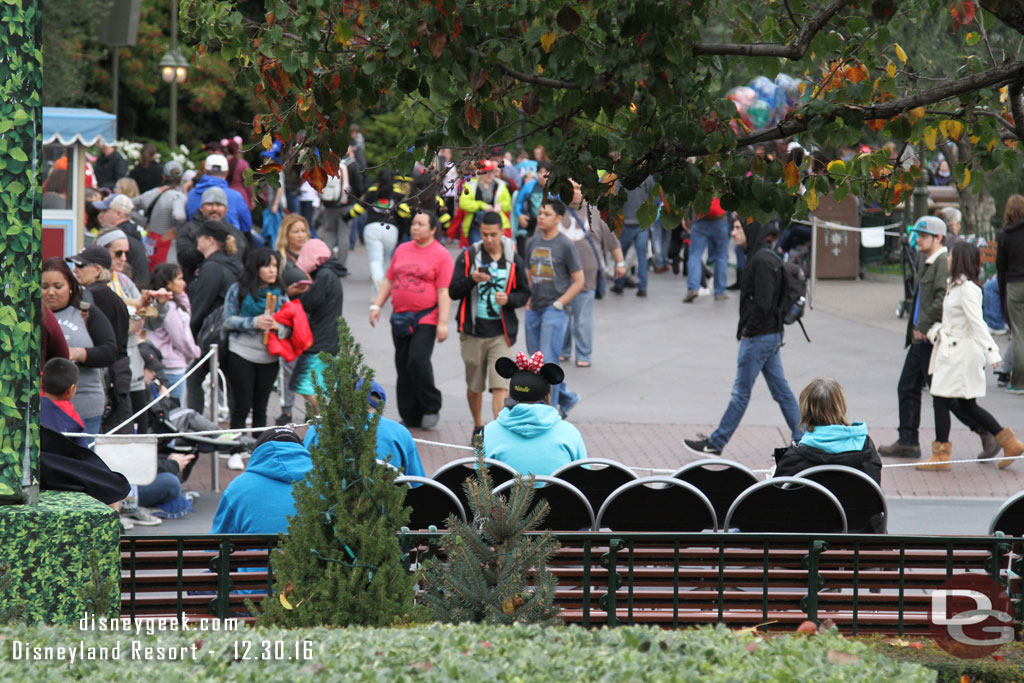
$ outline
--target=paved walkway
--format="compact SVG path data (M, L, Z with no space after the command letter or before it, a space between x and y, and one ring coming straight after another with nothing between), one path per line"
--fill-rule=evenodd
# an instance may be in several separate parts
M610 457L639 468L673 470L696 458L681 446L682 438L711 431L727 405L735 372L737 297L719 303L704 295L692 304L681 304L686 285L679 276L651 274L648 298L638 300L629 289L621 298L612 294L595 305L596 328L593 367L583 370L565 362L567 381L584 398L572 414L592 457ZM805 323L812 342L807 344L797 328L787 328L782 362L795 395L811 379L824 373L836 377L845 386L851 419L866 421L876 445L895 441L898 422L896 384L902 366L905 321L895 317L896 304L902 297L902 281L894 280L820 281ZM948 500L924 516L938 534L957 523L943 521L941 513L952 505L961 513L955 499L978 499L985 516L995 502L1024 489L1023 461L1005 470L972 463L955 466L952 472L919 472L910 467L885 469L882 486L891 502ZM352 274L344 280L344 312L370 366L393 400L394 384L393 348L387 324L372 329L367 321L370 292L365 247L350 253L348 266ZM772 450L789 442L784 420L762 381L757 382L744 421L723 454L756 470L772 467ZM434 432L413 431L416 438L468 446L472 426L465 398L465 387L456 331L451 338L434 348L434 371L444 402L441 424ZM1024 399L999 389L990 373L987 397L980 401L1001 422L1024 434ZM977 437L955 422L952 435L954 459L972 459L981 445ZM428 473L450 460L470 455L470 451L423 445L420 452ZM934 437L930 397L923 395L921 442L927 446ZM188 487L202 491L213 489L208 465L197 466ZM221 488L238 473L228 471L221 461ZM385 414L398 420L392 399ZM522 333L516 347L526 350ZM269 414L277 415L275 395ZM886 459L887 466L904 461Z

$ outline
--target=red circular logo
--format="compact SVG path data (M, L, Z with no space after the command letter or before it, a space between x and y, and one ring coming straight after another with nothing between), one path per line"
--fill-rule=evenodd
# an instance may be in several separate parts
M1016 627L1014 623L1012 602L1005 588L987 575L978 573L957 574L932 591L929 614L929 629L937 644L950 654L963 659L974 659L988 656L1016 638Z

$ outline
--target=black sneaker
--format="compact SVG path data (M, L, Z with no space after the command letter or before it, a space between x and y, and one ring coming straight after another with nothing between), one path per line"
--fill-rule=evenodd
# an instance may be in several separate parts
M642 289L638 289L636 295L638 297L645 297L648 295L647 294L646 290Z
M614 285L610 288L613 293L614 293L618 295L622 295L624 290L622 286Z
M278 426L284 426L292 423L292 414L289 412L282 412L278 417L274 423Z
M683 446L693 453L700 455L709 455L720 456L722 451L711 443L707 438L695 440L683 439Z
M478 436L482 439L482 437L484 430L484 426L476 426L473 430L471 438L470 446L475 448Z

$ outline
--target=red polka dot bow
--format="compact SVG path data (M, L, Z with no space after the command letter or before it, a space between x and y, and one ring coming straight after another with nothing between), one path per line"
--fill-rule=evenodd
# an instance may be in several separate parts
M544 357L542 351L535 352L532 356L528 357L521 351L517 352L515 363L520 370L526 370L538 375L544 364Z

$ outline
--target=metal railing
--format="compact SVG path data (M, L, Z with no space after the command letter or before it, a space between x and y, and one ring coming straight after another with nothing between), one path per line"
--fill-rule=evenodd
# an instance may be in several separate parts
M889 632L901 635L926 632L930 591L955 575L967 573L986 575L1008 590L1017 624L1024 620L1020 575L1024 573L1023 538L996 536L918 536L809 534L556 532L561 549L547 567L560 580L556 601L567 621L587 626L650 623L676 628L700 623L720 623L732 626L777 624L777 628L792 628L801 621L831 619L841 630L852 633ZM228 617L247 617L245 599L261 600L273 585L270 551L280 542L276 535L135 536L122 539L122 615L134 620L150 614ZM397 536L410 570L439 555L445 532L403 532Z

